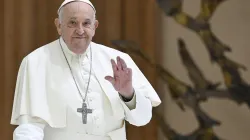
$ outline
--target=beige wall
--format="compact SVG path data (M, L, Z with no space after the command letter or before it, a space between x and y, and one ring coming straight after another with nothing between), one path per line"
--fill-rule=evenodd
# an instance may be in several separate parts
M228 54L228 56L237 62L246 65L249 70L245 72L242 72L242 77L250 84L250 8L249 10L250 0L229 0L220 5L211 20L212 28L216 36L233 49L233 52ZM176 39L181 36L185 40L188 49L194 59L207 78L212 81L219 81L223 82L222 75L219 68L217 66L210 63L208 53L198 36L191 31L179 25L169 17L163 16L164 23L163 25L164 31L163 36L164 52L164 61L163 65L171 71L175 75L182 80L190 84L191 83L187 75L186 70L181 63L178 51ZM216 118L222 122L222 125L214 129L219 136L227 140L250 140L250 109L245 105L239 106L235 103L228 100L214 99L210 99L207 103L203 103L202 106L206 112L208 112L212 117ZM195 129L198 125L192 111L189 110L185 112L180 111L179 107L175 103L168 94L164 99L165 105L165 118L175 130L181 133L188 133ZM200 9L200 0L189 0L184 2L184 11L195 17L198 13Z

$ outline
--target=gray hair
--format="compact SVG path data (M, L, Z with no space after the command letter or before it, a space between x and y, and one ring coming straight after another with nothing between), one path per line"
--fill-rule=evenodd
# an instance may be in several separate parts
M60 23L61 25L62 23L63 11L64 7L62 7L59 12L58 18Z

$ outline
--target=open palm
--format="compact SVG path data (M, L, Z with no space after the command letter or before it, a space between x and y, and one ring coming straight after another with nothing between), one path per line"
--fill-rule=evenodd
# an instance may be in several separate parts
M127 66L124 60L118 56L117 59L117 65L116 63L112 58L111 61L112 66L113 70L113 74L114 73L113 77L111 76L106 76L105 79L109 81L112 84L116 91L118 91L123 97L127 98L131 98L133 95L132 77L132 72L131 68L127 68Z

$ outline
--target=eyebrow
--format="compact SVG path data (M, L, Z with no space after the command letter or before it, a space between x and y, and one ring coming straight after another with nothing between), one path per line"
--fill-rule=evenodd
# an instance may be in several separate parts
M84 21L90 21L91 23L91 19L87 19Z
M73 17L69 18L69 20L77 20L77 18L76 17ZM89 18L85 19L85 21L92 21L90 20L92 19Z
M74 17L72 17L68 19L72 20L76 20L78 18Z

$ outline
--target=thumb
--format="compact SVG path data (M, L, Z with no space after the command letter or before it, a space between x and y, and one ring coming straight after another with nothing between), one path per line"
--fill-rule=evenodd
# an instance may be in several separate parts
M109 76L105 76L105 79L111 83L113 86L115 82L115 79L113 77Z

